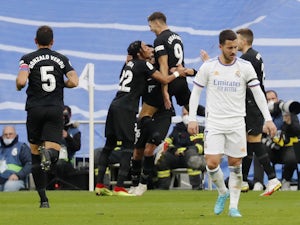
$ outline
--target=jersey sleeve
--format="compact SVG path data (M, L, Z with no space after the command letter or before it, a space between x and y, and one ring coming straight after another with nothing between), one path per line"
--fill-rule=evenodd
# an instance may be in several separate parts
M144 64L145 62L145 68L147 76L147 77L151 77L152 75L156 70L156 69L150 62L146 62L145 60Z
M27 59L26 61L26 56L22 56L22 57L19 62L19 71L25 71L29 72L29 63Z
M205 61L200 67L194 79L193 83L198 86L201 87L203 87L207 85L208 78L209 74L207 64Z
M154 41L154 45L155 53L157 56L157 58L161 56L169 54L167 52L167 50L165 44L162 38L158 38Z
M245 77L248 87L252 87L255 86L260 85L260 83L258 79L257 75L254 69L254 68L251 63L247 61L248 62L244 62L245 64L244 69L245 67L244 75L245 73Z
M63 56L63 60L65 65L64 72L65 74L69 72L70 71L74 70L73 66L71 64L70 60L65 56Z

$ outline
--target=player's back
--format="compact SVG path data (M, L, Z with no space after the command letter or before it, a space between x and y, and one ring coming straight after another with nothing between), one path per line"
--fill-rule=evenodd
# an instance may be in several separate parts
M160 33L155 40L154 43L155 54L156 62L159 62L159 57L166 56L167 54L168 62L169 74L171 74L170 69L176 67L181 64L184 67L184 49L182 40L180 36L176 33L168 29ZM186 78L187 77L181 77L174 80L168 84L168 90L170 97L175 96L177 104L181 106L187 105L190 97L190 92Z
M151 63L145 61L143 60L135 59L130 61L129 61L123 69L121 75L119 83L118 91L112 103L115 106L137 112L140 98L145 92L147 87L147 80L156 70Z
M259 52L253 49L254 48L249 48L247 52L242 55L241 54L241 58L245 60L250 62L254 68L255 71L257 75L258 80L260 81L260 85L263 92L265 93L264 83L265 77L264 69L264 65L262 57ZM252 104L256 104L254 101L254 97L252 93L248 88L247 91L247 96L248 102L250 101L254 103Z
M28 77L29 83L26 93L27 92L27 97L26 109L37 106L41 106L54 105L63 106L63 96L64 80L64 76L68 71L73 70L72 66L69 64L69 60L63 55L55 51L53 51L47 48L42 48L23 56L20 63L24 62L24 63L28 64L30 70L29 79Z
M158 35L154 42L155 54L156 62L158 62L158 58L163 55L168 55L168 64L169 68L175 67L179 64L182 64L184 67L184 49L182 40L180 36L176 33L168 29L168 30L163 31L162 33Z
M241 58L246 60L250 62L254 68L258 78L262 84L265 75L264 72L264 66L263 62L262 57L259 52L258 52L252 48L250 48L245 54L241 55Z

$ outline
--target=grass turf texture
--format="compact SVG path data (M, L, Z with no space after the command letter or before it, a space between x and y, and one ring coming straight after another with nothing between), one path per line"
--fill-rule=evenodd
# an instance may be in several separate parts
M143 196L137 197L103 196L95 196L94 192L82 191L47 191L50 202L50 208L39 209L39 205L38 194L34 191L24 191L13 193L0 193L0 224L11 225L9 224L28 225L95 225L164 225L212 225L216 224L229 225L247 224L252 225L300 224L300 218L299 214L300 204L300 191L284 192L280 191L268 197L259 197L260 192L254 192L242 193L240 201L239 208L243 216L242 218L232 218L228 216L228 207L229 201L227 201L224 212L220 215L214 215L213 210L214 205L217 195L216 191L171 190L169 191L149 190Z

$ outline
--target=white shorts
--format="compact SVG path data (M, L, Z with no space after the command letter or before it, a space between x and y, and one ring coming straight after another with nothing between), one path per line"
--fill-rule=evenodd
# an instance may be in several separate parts
M226 130L208 129L206 129L204 133L204 153L213 155L220 154L224 154L231 157L237 158L241 158L246 157L247 153L246 130L244 126L237 129L224 131Z

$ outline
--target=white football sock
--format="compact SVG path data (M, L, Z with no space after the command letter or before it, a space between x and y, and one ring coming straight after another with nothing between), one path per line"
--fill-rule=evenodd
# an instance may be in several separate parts
M241 191L242 179L241 165L237 166L229 166L230 173L229 178L229 183L228 183L230 194L230 201L229 208L236 208L237 210Z
M219 193L219 195L224 195L227 191L228 190L225 184L224 179L224 175L219 165L218 167L212 170L206 167L207 171L208 174L212 181L216 187Z

